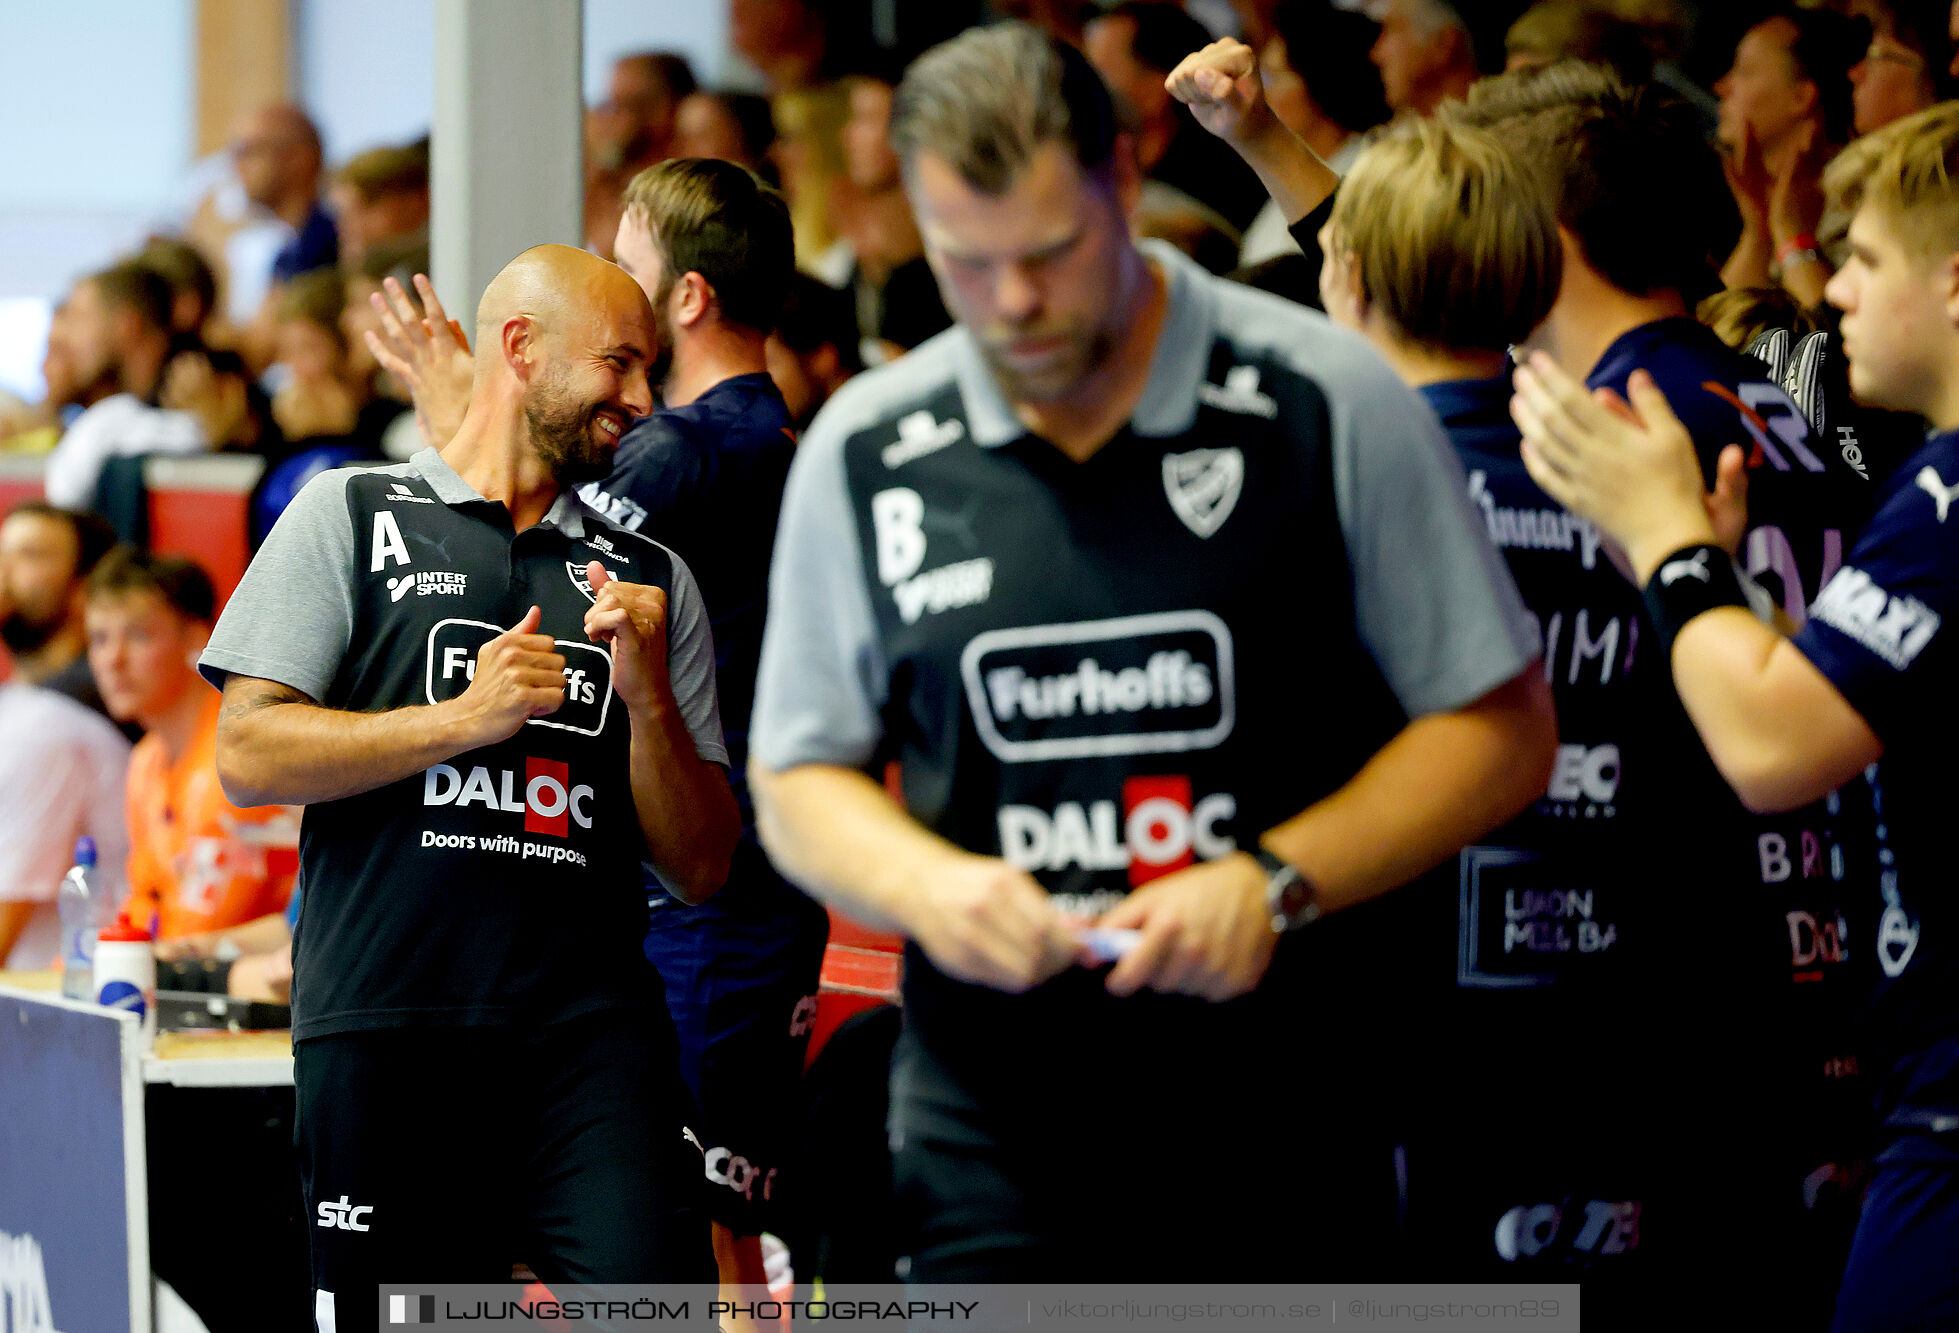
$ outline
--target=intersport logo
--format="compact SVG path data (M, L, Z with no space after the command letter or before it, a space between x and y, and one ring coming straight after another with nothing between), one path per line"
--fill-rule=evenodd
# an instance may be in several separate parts
M1100 621L994 630L973 637L961 654L961 672L977 729L989 751L1004 762L1183 752L1213 748L1230 734L1235 718L1232 641L1225 623L1212 613L1192 609Z

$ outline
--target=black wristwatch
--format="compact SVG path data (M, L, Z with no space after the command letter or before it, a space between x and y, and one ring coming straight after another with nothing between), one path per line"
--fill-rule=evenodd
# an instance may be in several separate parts
M1306 927L1319 919L1323 910L1317 899L1317 888L1298 868L1286 862L1261 846L1254 846L1249 853L1266 871L1269 877L1265 893L1273 931L1281 934Z

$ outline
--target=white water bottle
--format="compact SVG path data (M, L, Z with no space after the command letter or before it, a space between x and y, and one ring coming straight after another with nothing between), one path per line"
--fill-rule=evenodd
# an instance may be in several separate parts
M97 851L94 839L85 835L77 839L74 864L64 877L59 889L58 908L62 937L61 946L62 992L67 998L93 1000L96 992L92 982L91 970L97 935L105 923L103 899L105 892L96 870Z
M126 913L119 913L114 924L102 930L96 946L93 972L96 1002L101 1005L136 1013L142 1020L142 1045L147 1049L154 1039L156 1026L155 994L156 984L155 957L151 937L146 930L131 923Z

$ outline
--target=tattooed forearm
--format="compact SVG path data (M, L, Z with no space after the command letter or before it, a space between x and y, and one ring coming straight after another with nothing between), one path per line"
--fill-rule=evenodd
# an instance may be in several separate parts
M297 703L311 704L313 700L301 691L280 683L250 678L234 677L227 681L220 716L220 725L238 720L266 708L282 704Z
M237 805L307 804L340 799L400 781L479 743L451 716L462 707L459 701L373 713L352 712L321 706L304 692L276 681L233 675L227 680L218 724L217 769L226 795Z

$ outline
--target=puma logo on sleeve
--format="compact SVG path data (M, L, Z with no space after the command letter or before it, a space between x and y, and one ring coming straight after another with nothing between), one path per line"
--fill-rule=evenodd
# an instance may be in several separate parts
M1936 506L1938 520L1942 525L1946 520L1950 503L1955 497L1959 497L1959 486L1947 487L1938 472L1928 464L1920 470L1916 477L1916 484L1931 496Z
M1705 583L1711 582L1711 575L1707 565L1710 550L1702 549L1690 558L1671 561L1660 569L1658 577L1662 587L1671 586L1682 578L1690 577Z

